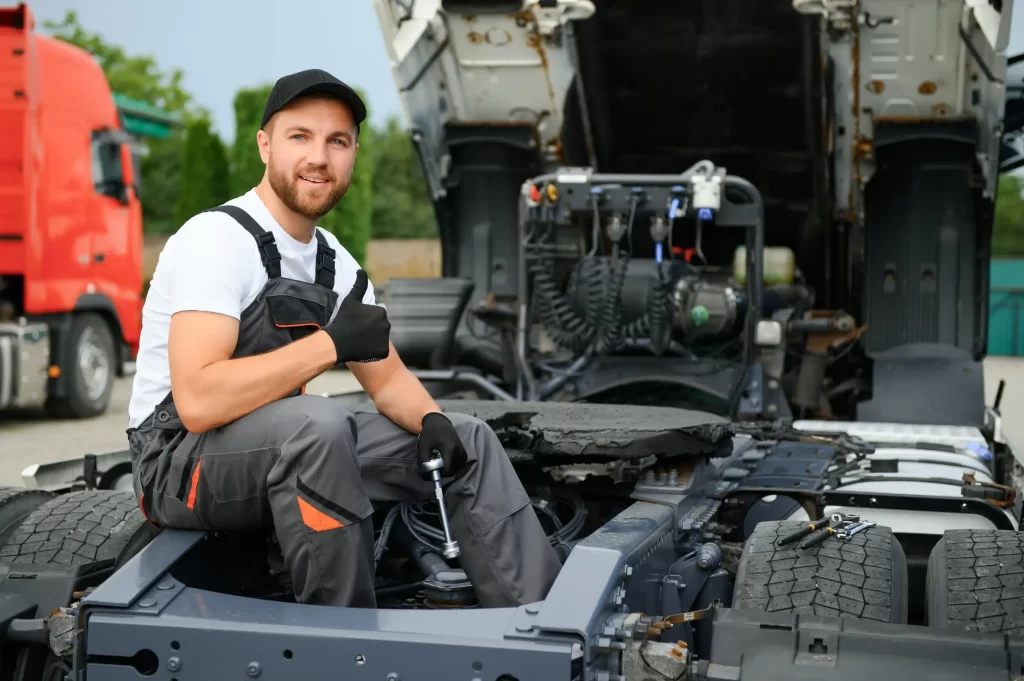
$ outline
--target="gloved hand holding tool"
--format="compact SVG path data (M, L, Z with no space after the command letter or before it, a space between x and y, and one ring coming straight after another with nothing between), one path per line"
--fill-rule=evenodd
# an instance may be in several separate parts
M337 365L349 362L373 362L387 358L389 354L390 326L385 309L377 305L369 305L362 302L368 288L368 280L366 272L360 268L357 273L355 282L350 292L343 300L335 317L324 329L330 336L335 346L337 354Z
M443 555L449 559L457 557L460 552L458 545L452 538L440 482L441 477L449 477L460 471L467 462L467 453L453 425L443 414L432 412L423 417L421 432L417 439L418 458L420 471L424 478L433 481L440 512L445 539L443 546Z

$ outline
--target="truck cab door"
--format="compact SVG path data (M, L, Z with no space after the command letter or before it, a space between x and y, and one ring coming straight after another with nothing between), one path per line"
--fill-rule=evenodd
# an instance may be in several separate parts
M89 273L93 285L88 293L102 295L114 306L123 331L127 337L137 337L137 316L142 286L141 258L142 248L142 219L132 155L132 137L120 130L103 129L92 132L92 155L95 190L100 196L100 220L92 231Z

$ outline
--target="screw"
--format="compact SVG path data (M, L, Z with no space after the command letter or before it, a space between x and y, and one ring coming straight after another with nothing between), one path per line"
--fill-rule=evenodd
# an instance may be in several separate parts
M168 670L172 672L178 672L181 668L181 662L180 658L174 656L169 658L168 663Z
M392 672L387 675L386 680L387 681L400 681L400 676L396 673Z
M361 654L357 654L355 657L355 661L357 665L362 665L364 664L366 660L365 656Z
M261 667L259 663L254 661L248 664L247 673L249 677L255 678L261 675Z

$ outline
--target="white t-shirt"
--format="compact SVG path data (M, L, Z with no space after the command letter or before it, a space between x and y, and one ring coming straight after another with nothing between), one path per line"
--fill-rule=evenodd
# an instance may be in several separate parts
M242 311L257 297L268 280L255 239L229 215L218 212L206 212L192 217L168 240L160 255L143 308L143 320L132 393L129 405L129 428L138 426L170 390L170 381L167 346L170 317L177 312L187 310L216 312L239 319ZM253 189L242 196L227 202L243 209L266 230L272 233L281 256L281 277L314 282L317 245L315 237L307 244L294 239L277 223ZM334 290L338 292L338 307L352 288L359 264L331 233L320 229L336 253ZM373 285L369 283L363 303L376 304Z

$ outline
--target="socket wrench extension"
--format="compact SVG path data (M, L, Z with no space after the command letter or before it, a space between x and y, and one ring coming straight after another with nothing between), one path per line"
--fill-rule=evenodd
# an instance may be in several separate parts
M431 459L421 464L420 468L424 472L429 472L434 483L435 493L439 508L445 540L442 549L443 556L449 560L460 556L460 550L457 543L452 538L440 481L440 471L444 465L443 459L437 451L433 449Z

